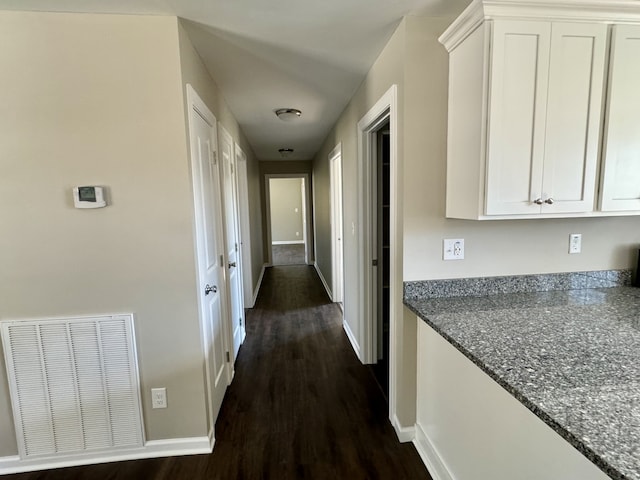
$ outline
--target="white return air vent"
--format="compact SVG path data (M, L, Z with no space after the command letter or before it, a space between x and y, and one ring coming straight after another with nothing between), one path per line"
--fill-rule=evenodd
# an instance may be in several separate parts
M7 369L19 451L21 459L29 459L93 453L142 447L144 441L142 424L140 394L132 315L114 315L101 317L23 321L1 321L2 340Z

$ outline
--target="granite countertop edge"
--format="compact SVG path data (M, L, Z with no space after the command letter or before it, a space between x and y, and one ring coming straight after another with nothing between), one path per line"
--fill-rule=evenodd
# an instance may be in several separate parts
M570 432L515 387L505 380L498 374L481 360L439 327L429 319L428 315L423 314L411 304L411 299L405 299L404 305L426 323L448 342L465 356L529 410L560 435L605 473L616 480L625 480L628 478L616 469L595 452L584 444L581 440Z

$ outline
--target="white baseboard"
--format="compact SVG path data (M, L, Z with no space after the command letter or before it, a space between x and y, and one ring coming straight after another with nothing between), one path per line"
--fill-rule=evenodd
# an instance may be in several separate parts
M361 356L361 350L355 336L351 330L346 320L343 320L343 328L358 358L363 363L365 362Z
M66 455L62 458L44 458L23 460L18 456L12 456L0 457L0 475L19 473L94 464L153 458L211 453L213 449L214 439L209 436L149 441L141 448L116 452L112 451L100 453L70 455Z
M264 263L261 270L257 283L254 290L253 297L253 303L252 307L255 305L263 279L265 272L266 269L268 265L267 263Z
M321 271L316 262L314 262L313 265L325 289L325 290L331 300L333 298L332 293Z
M403 427L396 415L393 415L393 426L397 436L400 442L403 443L410 442L414 440L416 431L415 426Z
M415 438L413 442L421 458L433 480L455 480L453 476L448 469L430 440L425 433L419 424L416 424L415 429Z
M296 240L292 241L272 241L272 245L287 245L300 244L304 244L304 241L302 240Z

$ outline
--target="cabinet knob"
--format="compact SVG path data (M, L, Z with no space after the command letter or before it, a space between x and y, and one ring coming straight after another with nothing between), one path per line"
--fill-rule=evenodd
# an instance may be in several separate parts
M549 204L547 205L552 205L554 202L553 198L549 198L545 200L544 203Z
M540 198L538 198L532 202L537 205L542 205L543 203L542 199Z

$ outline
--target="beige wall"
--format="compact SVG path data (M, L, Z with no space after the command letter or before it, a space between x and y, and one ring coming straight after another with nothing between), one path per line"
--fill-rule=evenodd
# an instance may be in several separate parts
M0 112L0 286L0 319L134 312L135 316L147 439L206 436L203 377L197 309L190 182L181 88L177 19L166 17L2 12L0 16L0 90L2 97ZM71 187L89 184L107 185L113 203L104 209L80 210L72 208ZM17 454L3 364L0 368L0 456ZM150 409L150 387L167 387L169 409Z
M324 143L313 163L317 256L316 261L325 279L330 283L332 278L329 178L329 163L328 156L338 143L342 142L344 230L344 319L357 339L361 336L363 327L362 319L357 315L357 291L358 277L357 266L358 252L357 237L352 232L352 224L358 231L357 168L357 136L356 126L358 122L393 84L398 84L398 99L403 99L404 69L405 20L398 28L364 80ZM402 119L403 103L399 101L399 135L402 139ZM403 144L399 142L400 157L402 157Z
M261 188L259 168L259 164L246 138L225 101L219 88L209 73L190 40L186 30L179 21L180 57L184 97L186 100L186 84L191 84L215 116L217 120L230 134L245 154L247 158L247 177L249 200L250 233L253 288L255 289L264 262L263 229L261 210ZM188 122L188 108L185 100L185 122Z
M279 242L303 242L303 231L302 178L272 178L269 180L271 229L271 237L272 243Z
M448 59L446 51L436 40L453 19L408 16L398 28L336 124L313 162L317 263L325 279L331 280L331 261L328 153L342 141L344 195L345 301L345 320L355 335L360 337L362 325L356 316L357 252L356 237L350 233L352 223L357 226L357 148L357 123L393 83L398 84L398 168L400 176L397 201L400 208L403 242L398 261L401 266L397 290L401 296L401 281L460 277L607 269L632 267L640 240L640 219L636 217L575 219L492 221L487 222L450 220L444 217L446 158ZM398 415L402 425L409 426L415 422L415 320L399 314L397 320L400 352L397 374L399 379ZM443 238L465 238L465 261L443 262L442 257L442 242ZM569 233L583 233L583 254L571 255L567 254Z

